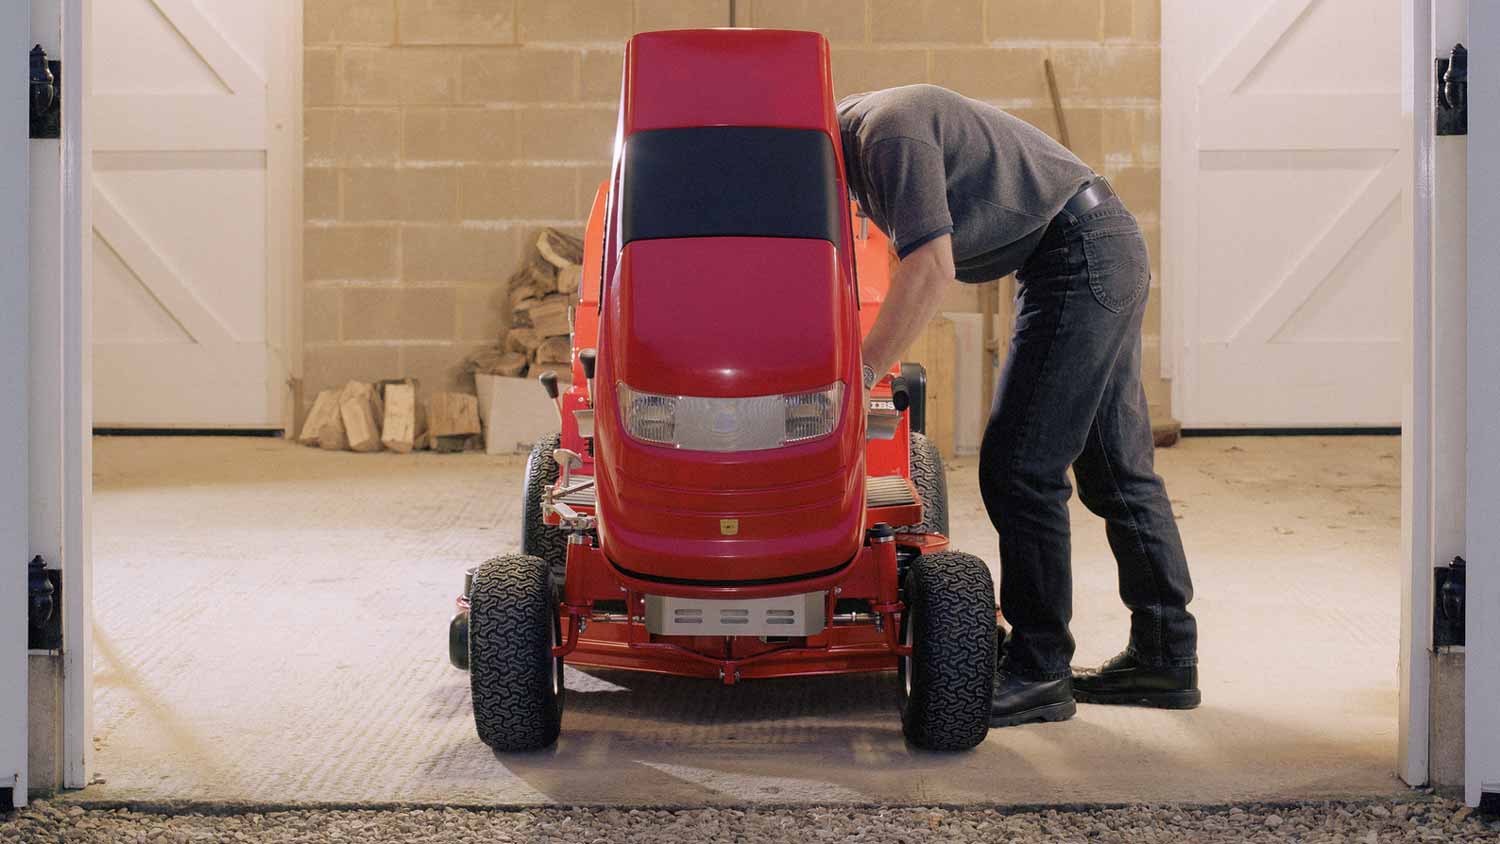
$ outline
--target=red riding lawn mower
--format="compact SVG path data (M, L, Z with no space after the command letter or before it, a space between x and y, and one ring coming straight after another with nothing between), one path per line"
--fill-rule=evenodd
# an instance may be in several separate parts
M946 488L939 452L921 435L925 374L913 363L896 368L866 397L862 388L861 338L875 321L888 281L888 242L864 220L852 224L826 41L816 33L761 30L695 30L637 34L628 44L613 173L596 195L586 230L582 285L574 308L572 385L562 391L553 372L540 377L560 409L561 432L536 444L526 467L521 553L492 559L470 572L450 632L450 657L470 673L477 734L496 751L546 748L559 736L564 702L564 664L644 671L721 681L898 670L903 731L913 746L937 750L971 749L986 736L998 622L990 573L977 557L948 551Z

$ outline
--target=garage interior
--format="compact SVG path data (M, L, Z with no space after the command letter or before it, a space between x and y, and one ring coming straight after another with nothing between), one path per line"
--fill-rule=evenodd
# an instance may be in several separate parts
M1403 405L1411 348L1411 127L1401 117L1402 13L1356 0L1271 0L1200 11L1180 0L749 0L115 0L92 3L94 137L93 336L93 730L88 785L56 799L83 806L1055 805L1288 803L1407 798L1400 662L1410 536L1403 535ZM837 94L929 82L1005 108L1061 140L1110 182L1143 225L1153 264L1142 368L1165 477L1194 573L1205 705L1188 713L1084 705L1070 722L994 730L976 751L951 756L914 751L901 740L895 674L718 684L639 673L568 668L569 705L560 744L540 754L495 754L475 738L467 675L447 664L446 626L464 569L518 547L525 449L553 412L534 377L550 364L540 313L568 291L569 260L550 261L536 246L578 236L612 158L624 41L635 32L726 25L815 30L829 38ZM978 495L976 445L1004 348L1014 281L955 287L911 357L930 367L928 425L946 458L953 547L981 556L999 581L997 539ZM1076 666L1097 665L1123 647L1128 621L1101 522L1073 501ZM1463 653L1433 654L1430 754L1422 781L1452 794L1464 786ZM441 431L382 445L316 408L349 397L350 385L405 384ZM38 797L66 783L60 655L32 650L29 779ZM1334 115L1371 122L1323 136L1288 116L1343 93L1397 109ZM1286 112L1241 110L1285 120L1287 137L1236 127L1236 108L1303 97ZM120 116L149 96L170 116L214 104L204 119L145 125Z

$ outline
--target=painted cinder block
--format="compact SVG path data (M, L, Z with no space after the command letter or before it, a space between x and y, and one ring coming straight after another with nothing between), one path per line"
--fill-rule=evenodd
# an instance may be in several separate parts
M303 107L336 105L339 101L338 80L338 49L333 47L309 47L303 51Z
M730 0L635 0L634 32L644 32L675 29L719 27L729 26Z
M532 102L567 101L573 99L576 88L578 52L574 50L542 49L513 47L468 51L461 60L462 100L467 103Z
M396 9L394 3L377 0L310 0L304 4L303 35L305 44L388 44L394 42L396 31Z
M633 4L624 0L518 0L519 40L523 43L593 41L612 41L623 40L631 34L633 18Z
M401 276L405 282L497 283L509 277L522 258L515 227L435 225L431 226L407 226L402 229Z
M623 68L623 50L600 48L583 48L578 51L580 74L578 99L585 102L608 103L613 109L618 102L621 92Z
M512 160L516 153L515 135L516 113L512 110L465 107L461 108L407 108L404 113L403 136L403 160L407 162L432 163L481 163Z
M1044 68L1045 51L1038 47L981 47L946 50L934 50L932 58L932 82L974 98L988 100L1044 99L1047 95Z
M1132 44L1108 45L1101 44L1082 46L1059 46L1051 49L1060 89L1072 96L1090 98L1127 98L1157 100L1160 95L1160 55L1158 46Z
M499 339L509 321L507 288L503 283L486 285L471 285L454 288L457 299L458 321L456 339L462 342L494 343Z
M1091 41L1100 39L1102 14L1101 0L986 0L986 39L993 42L1014 41Z
M314 397L323 389L340 388L350 380L374 378L396 377L399 367L399 347L392 345L369 344L355 345L333 345L308 343L304 351L304 391Z
M565 166L517 164L467 169L462 191L461 213L465 220L545 220L568 221L577 217L576 170Z
M404 44L508 44L516 41L516 12L514 0L399 0L400 14L400 41Z
M303 211L305 219L311 221L328 221L338 218L340 212L339 171L331 168L319 168L309 167L304 169L303 178Z
M399 159L401 147L401 114L396 108L317 108L304 111L304 160L310 164L393 164Z
M313 287L304 290L303 309L303 341L309 343L334 342L339 340L339 309L342 289L335 287Z
M307 228L304 235L304 269L308 280L395 280L398 276L397 248L398 244L398 229L388 225L331 225Z
M984 13L982 0L869 0L869 16L870 38L873 43L981 43L984 39Z
M458 218L459 168L451 167L405 168L355 168L340 171L343 205L343 219L350 221L401 221L456 222Z
M458 392L475 393L475 384L473 375L465 370L464 363L466 357L490 344L486 342L469 343L449 342L428 344L404 344L399 347L399 377L416 379L418 383L418 395L424 399L436 392Z
M612 156L614 132L618 117L613 109L588 106L557 108L528 108L520 110L517 115L518 158L533 160L558 160L608 162Z
M342 290L342 304L344 320L343 340L453 340L456 334L456 295L452 287L428 287L413 289L386 287L353 287Z
M867 0L748 0L743 5L749 8L739 14L748 16L748 24L757 27L816 31L822 33L832 44L865 42L867 38L866 25ZM741 21L739 25L746 25L746 21Z
M836 94L841 97L849 94L927 81L927 50L908 48L898 49L861 47L857 48L833 47L830 52Z

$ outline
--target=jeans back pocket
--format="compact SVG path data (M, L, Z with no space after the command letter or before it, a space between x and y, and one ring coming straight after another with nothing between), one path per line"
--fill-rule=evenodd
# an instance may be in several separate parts
M1133 225L1127 227L1115 227L1083 233L1083 242L1090 288L1099 304L1114 313L1122 313L1135 306L1144 298L1150 279L1149 259L1144 239L1138 227Z

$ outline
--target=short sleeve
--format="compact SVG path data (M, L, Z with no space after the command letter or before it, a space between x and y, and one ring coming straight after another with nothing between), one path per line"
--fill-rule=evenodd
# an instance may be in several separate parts
M947 180L942 151L934 145L912 138L896 137L882 140L867 149L863 161L868 192L888 227L887 231L898 254L902 258L926 242L954 231L947 199Z

